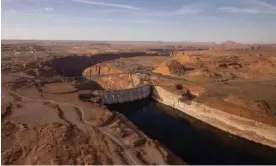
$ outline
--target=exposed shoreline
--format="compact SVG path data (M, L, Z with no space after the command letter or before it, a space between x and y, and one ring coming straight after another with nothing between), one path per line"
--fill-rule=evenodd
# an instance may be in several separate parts
M153 90L152 99L153 99L161 103L175 108L181 111L186 114L205 122L217 128L227 132L253 141L259 143L272 147L276 148L276 127L265 124L249 119L230 114L221 110L210 107L193 101L188 104L183 102L179 100L180 96L168 91L163 88L159 86L154 86Z

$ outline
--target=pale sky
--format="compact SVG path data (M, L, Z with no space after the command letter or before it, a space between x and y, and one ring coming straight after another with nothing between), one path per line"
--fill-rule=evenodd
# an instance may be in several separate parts
M276 43L276 0L2 0L2 39L33 39L56 40L115 40L119 41L123 40L132 41L202 41L219 42L229 40L246 43Z

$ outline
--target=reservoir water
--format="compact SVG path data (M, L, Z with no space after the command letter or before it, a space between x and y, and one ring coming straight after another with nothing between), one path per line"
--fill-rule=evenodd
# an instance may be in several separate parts
M125 104L109 105L108 108L113 111L117 111L121 113L125 116L142 131L152 139L158 140L163 145L176 155L183 159L183 160L189 164L276 164L276 149L253 142L230 134L217 129L209 125L172 108L150 100L143 100Z

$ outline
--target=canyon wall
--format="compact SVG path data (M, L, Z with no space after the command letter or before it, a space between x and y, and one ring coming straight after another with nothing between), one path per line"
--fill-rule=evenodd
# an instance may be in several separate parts
M152 98L157 101L164 104L175 108L182 112L200 120L209 124L217 128L232 134L238 136L266 145L276 148L276 127L268 125L252 120L227 113L221 110L215 109L205 105L192 101L190 103L186 102L180 101L180 96L172 93L159 86L154 86L152 94Z

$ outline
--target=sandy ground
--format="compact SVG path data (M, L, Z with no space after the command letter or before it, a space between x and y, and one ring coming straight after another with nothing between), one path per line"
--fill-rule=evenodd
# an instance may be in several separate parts
M276 93L275 89L276 81L276 63L274 55L264 52L260 58L257 53L248 54L231 52L222 52L203 51L199 52L188 53L177 52L176 56L168 60L155 69L154 72L181 77L190 80L185 82L173 81L166 79L159 80L159 85L164 87L174 92L174 88L178 83L190 90L197 98L193 99L196 101L232 114L250 119L271 125L276 126L276 104ZM187 68L192 68L192 70L188 70L180 75L176 75L167 65L167 61L178 61Z

